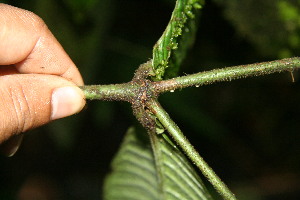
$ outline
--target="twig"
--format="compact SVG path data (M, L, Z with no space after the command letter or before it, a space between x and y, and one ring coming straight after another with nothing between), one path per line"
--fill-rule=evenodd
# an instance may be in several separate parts
M292 72L295 70L300 68L300 57L295 57L293 58L289 58L285 59L253 64L230 67L220 69L216 69L208 71L198 73L161 81L154 82L153 84L157 93L161 93L169 91L174 91L174 90L192 86L199 86L211 84L217 82L225 81L229 81L242 78L264 75L279 72L287 71Z
M236 200L235 196L215 173L212 169L204 160L199 154L188 140L183 134L179 128L157 101L152 101L148 103L148 107L159 120L163 126L167 129L168 132L177 144L195 165L200 169L203 174L208 180L215 188L225 200Z

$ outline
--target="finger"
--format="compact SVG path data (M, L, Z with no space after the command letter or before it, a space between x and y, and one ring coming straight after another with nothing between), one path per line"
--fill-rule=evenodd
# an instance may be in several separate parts
M83 85L83 80L78 70L75 65L49 30L41 18L31 12L0 3L0 42L0 65L7 65L16 64L15 66L20 73L34 73L58 75L70 80L79 85Z
M49 75L29 74L18 74L16 75L8 75L0 77L0 100L1 104L0 115L0 143L6 140L12 136L42 125L49 122L49 121L64 117L77 113L82 109L85 103L83 92L73 83L61 77Z

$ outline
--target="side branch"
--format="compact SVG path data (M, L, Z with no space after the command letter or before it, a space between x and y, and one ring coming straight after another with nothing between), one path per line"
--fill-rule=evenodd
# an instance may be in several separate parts
M292 72L295 70L300 68L300 57L293 57L295 58L290 58L268 62L245 65L230 67L220 69L216 69L209 71L202 72L185 76L175 78L167 80L155 82L153 84L156 92L161 93L177 89L179 89L191 86L199 86L204 85L211 84L215 82L227 81L254 76L257 76L286 71Z
M195 149L188 140L183 134L179 128L157 101L154 100L149 102L147 106L159 120L161 123L167 130L171 136L177 144L195 165L200 169L203 174L215 188L220 194L224 200L236 200L235 196L215 173L212 169L204 160Z

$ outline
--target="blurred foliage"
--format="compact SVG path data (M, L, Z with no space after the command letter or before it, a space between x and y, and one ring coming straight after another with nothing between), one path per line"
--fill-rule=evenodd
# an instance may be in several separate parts
M300 38L299 34L300 28L300 0L280 0L276 1L272 0L265 0L260 2L256 0L245 0L241 1L237 0L214 0L218 3L223 6L225 15L237 29L240 35L246 38L256 45L257 49L259 49L263 55L274 56L282 58L295 56L300 49Z
M204 158L220 176L242 199L260 200L299 199L300 195L299 180L300 173L299 140L300 87L298 75L294 72L296 82L292 84L290 74L281 74L236 81L197 88L191 88L170 94L163 95L160 99L163 105ZM113 156L117 152L123 136L129 126L136 122L132 116L130 106L124 103L112 102L90 102L87 109L78 115L55 122L26 134L25 140L19 152L12 158L0 158L1 167L0 194L1 199L28 199L23 191L34 191L39 192L49 199L78 199L101 199L101 191L103 178L109 171L109 164ZM87 84L117 83L130 80L137 66L152 57L152 48L164 30L170 17L175 1L169 0L48 0L29 0L25 1L5 0L4 2L32 11L41 16L79 68ZM194 48L189 52L180 73L192 73L227 66L270 60L286 56L299 55L299 1L295 0L262 1L256 0L215 0L206 2L202 12Z

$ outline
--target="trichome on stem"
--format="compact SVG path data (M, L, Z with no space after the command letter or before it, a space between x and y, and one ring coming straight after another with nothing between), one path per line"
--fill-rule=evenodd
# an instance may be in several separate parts
M212 70L161 81L152 81L151 77L155 76L151 60L146 63L141 65L136 71L132 80L127 83L107 85L96 85L82 86L81 88L85 95L86 99L93 99L113 101L126 101L132 104L133 113L141 124L146 128L152 140L156 132L156 118L160 122L169 133L176 143L187 155L203 173L224 199L229 200L236 199L234 195L202 158L185 137L177 126L163 109L158 102L157 99L160 94L165 92L192 86L197 86L211 84L216 82L227 81L254 76L257 76L286 71L292 72L300 67L300 60L299 56L294 58L290 58L268 62L245 65Z
M291 72L300 68L300 58L298 57L259 63L229 67L207 71L160 81L151 81L151 77L155 75L150 61L140 66L137 70L132 80L128 83L104 85L89 85L80 87L84 93L86 98L91 100L95 99L99 100L118 101L126 101L132 104L142 104L145 106L147 101L151 99L157 99L160 94L166 92L193 86L200 86L210 84L217 82L227 81L254 76L259 76L273 73L286 71Z

